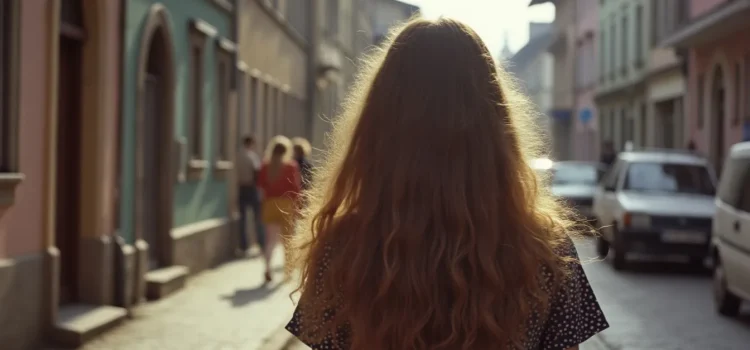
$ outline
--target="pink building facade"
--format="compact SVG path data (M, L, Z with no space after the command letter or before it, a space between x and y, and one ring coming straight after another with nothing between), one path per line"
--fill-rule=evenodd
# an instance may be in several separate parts
M690 5L691 21L664 41L664 45L687 51L687 89L685 134L688 140L694 142L699 152L707 156L719 171L730 146L744 140L750 140L750 82L750 41L746 40L750 32L750 0L691 0Z
M591 161L597 159L599 150L598 122L596 105L594 100L598 73L597 69L596 52L598 53L596 36L598 32L599 22L598 12L599 0L576 0L576 17L575 36L576 54L575 97L573 117L574 121L573 134L571 138L573 152L572 159Z
M86 338L85 332L112 326L127 316L126 309L111 305L116 303L115 280L116 251L114 239L115 178L120 79L120 0L5 0L0 3L0 23L2 27L2 82L0 153L0 343L2 349L37 349L44 343L57 343L64 346L77 346ZM97 327L87 330L70 326L75 319L83 322L94 321Z

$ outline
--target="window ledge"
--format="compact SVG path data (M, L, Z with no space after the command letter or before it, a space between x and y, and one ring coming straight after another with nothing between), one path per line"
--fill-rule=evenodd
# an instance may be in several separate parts
M233 164L231 161L223 160L219 160L215 162L213 167L213 171L216 177L221 179L225 179L228 173L229 174L234 168Z
M191 181L199 180L203 178L204 174L204 170L208 168L209 163L205 160L196 159L192 159L188 161L187 170L187 179Z
M18 185L23 181L25 176L20 173L0 173L0 213L4 212L8 208L12 206L15 202L15 190Z
M227 0L210 0L211 4L212 3L219 8L224 11L230 13L234 10L234 7L231 1Z

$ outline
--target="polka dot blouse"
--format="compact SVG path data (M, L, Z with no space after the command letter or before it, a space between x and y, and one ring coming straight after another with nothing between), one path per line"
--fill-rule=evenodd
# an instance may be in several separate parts
M542 313L537 311L530 317L525 350L564 350L579 345L594 335L608 328L608 323L600 307L583 269L579 263L571 263L571 274L566 282L553 297L549 305L550 311ZM301 334L300 311L296 309L292 319L285 328L297 337ZM329 338L321 344L306 344L314 350L335 349ZM578 254L572 242L560 253L578 260ZM340 332L336 336L340 339L339 345L346 339L346 332ZM545 320L539 314L548 314ZM545 271L545 280L550 275Z

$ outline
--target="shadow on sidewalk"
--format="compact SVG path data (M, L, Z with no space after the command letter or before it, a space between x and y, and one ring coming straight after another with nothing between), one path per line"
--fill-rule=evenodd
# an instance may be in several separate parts
M221 299L230 301L233 307L242 307L253 302L259 301L272 294L284 284L276 282L275 283L262 285L255 288L247 289L236 289L233 295L227 295L221 296Z

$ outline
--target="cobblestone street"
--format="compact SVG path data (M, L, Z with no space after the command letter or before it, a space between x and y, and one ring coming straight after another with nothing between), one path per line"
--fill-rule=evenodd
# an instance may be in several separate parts
M739 319L731 319L720 316L714 311L710 273L692 270L687 264L668 262L638 261L630 264L629 269L623 272L615 271L609 261L588 262L584 267L611 326L598 337L611 349L624 350L748 350L750 342L750 310L746 309ZM582 259L591 259L595 257L593 241L577 245Z
M82 350L252 350L259 349L290 317L293 307L289 296L293 286L289 283L263 286L262 262L259 258L231 262L203 273L190 279L185 289L163 300L147 304L135 310L133 319L128 320L122 325L87 344ZM278 259L275 277L279 281L283 277L280 258ZM279 250L277 258L282 255Z

